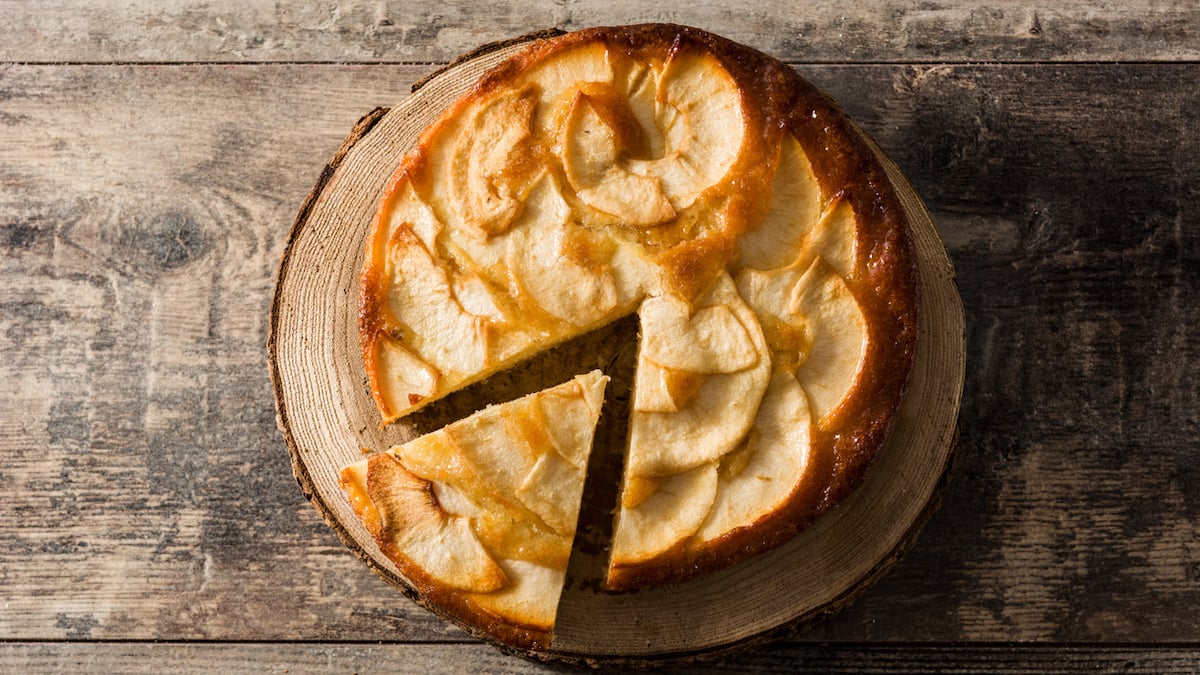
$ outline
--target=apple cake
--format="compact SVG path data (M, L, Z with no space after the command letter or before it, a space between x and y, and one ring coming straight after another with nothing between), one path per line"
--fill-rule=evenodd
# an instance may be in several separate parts
M615 511L605 587L613 592L685 580L735 564L791 539L857 487L898 414L918 337L916 271L904 212L873 148L832 102L788 67L764 54L696 29L665 24L590 29L534 42L489 72L423 132L390 180L368 237L360 291L360 338L369 385L384 425L556 345L633 313L638 316L637 352L618 504L583 505ZM581 469L599 412L600 374L585 382L567 451L556 432L513 434L502 405L463 422L477 437L464 445L456 425L347 469L344 481L355 507L388 554L427 596L474 603L488 616L543 632L552 629L552 603L578 510L582 473L548 490L537 487L559 475L535 474L540 442L562 454L552 472ZM504 553L481 557L496 519L528 518L504 537L526 536L539 556L531 562ZM528 584L538 585L538 602L520 600Z

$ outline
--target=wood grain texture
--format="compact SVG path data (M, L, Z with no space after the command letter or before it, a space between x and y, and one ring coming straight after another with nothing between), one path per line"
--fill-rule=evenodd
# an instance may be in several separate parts
M399 3L393 0L321 0L305 3L280 3L267 0L195 0L185 3L61 0L0 0L0 61L24 63L199 62L273 62L277 61L443 63L481 44L548 27L572 30L591 26L648 22L682 23L717 32L791 62L844 62L937 63L949 61L1012 61L1195 60L1200 54L1194 28L1200 20L1200 8L1188 0L1068 3L1004 0L970 3L945 0L921 3L887 0L853 4L783 0L757 3L717 0L671 3L618 0L602 3L555 0L446 3L432 0Z
M296 489L275 423L264 350L270 290L289 225L318 172L360 115L398 100L426 66L12 66L0 67L0 381L0 639L459 640L462 636L398 596L349 555ZM1191 64L964 66L829 65L801 71L832 94L899 164L926 200L951 252L968 318L968 359L959 460L940 509L906 559L853 606L803 639L870 642L1043 641L1127 643L1105 667L1160 662L1151 643L1200 641L1200 459L1194 451L1200 432L1200 339L1192 328L1200 323L1200 69ZM743 655L731 667L771 671L791 664L791 647ZM429 662L455 663L459 649L490 655L486 647L420 645ZM904 652L845 650L867 671ZM995 663L1019 670L1020 651ZM1048 669L1061 652L1035 651Z
M0 670L7 672L209 673L216 672L293 673L330 672L428 674L482 672L499 674L564 672L563 668L508 657L488 646L476 643L418 644L353 644L141 643L20 642L0 644ZM832 674L929 675L940 673L1003 673L1007 675L1064 675L1073 673L1143 675L1193 675L1200 666L1200 647L1183 645L1154 647L1083 645L1056 647L1020 644L949 645L876 645L776 643L735 659L670 669L674 673L785 673L808 672Z
M393 67L387 74L356 69L197 67L156 69L8 67L2 70L4 123L0 125L0 218L4 256L0 260L0 318L6 343L0 409L0 485L6 515L0 519L0 578L5 589L0 636L77 638L289 636L312 631L343 631L367 625L427 639L444 636L447 629L359 570L298 492L276 430L264 350L269 296L286 231L319 166L370 101L401 98L419 70ZM334 601L347 593L389 598L368 608ZM353 104L331 106L327 98L354 91Z
M858 69L829 69L813 79L836 93L906 170L933 208L952 253L968 315L969 355L959 470L932 529L941 543L917 546L918 568L953 560L955 598L926 596L921 580L900 574L885 580L922 624L953 626L957 639L1090 640L1195 640L1200 624L1200 528L1200 459L1194 449L1200 426L1200 390L1193 380L1200 363L1200 338L1192 329L1200 319L1200 251L1198 93L1200 70L1190 66L1078 67L1039 66L1024 68L918 68L860 74ZM892 610L866 601L844 617L864 640L880 635L867 622ZM858 109L854 95L840 90L850 80L874 92L891 90L869 108Z

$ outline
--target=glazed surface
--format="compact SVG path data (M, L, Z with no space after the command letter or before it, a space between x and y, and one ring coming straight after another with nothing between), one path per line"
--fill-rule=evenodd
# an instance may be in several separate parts
M899 408L915 345L917 318L915 277L903 213L868 145L834 105L785 66L755 51L694 29L657 25L588 30L537 42L487 75L423 134L394 176L372 230L361 284L360 323L364 362L384 423L552 346L636 311L641 323L626 461L607 584L613 590L680 581L736 563L788 540L852 491L879 450Z

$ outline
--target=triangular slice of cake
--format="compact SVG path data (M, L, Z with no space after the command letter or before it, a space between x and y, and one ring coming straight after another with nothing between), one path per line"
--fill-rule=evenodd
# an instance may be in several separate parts
M383 552L418 590L471 625L487 625L491 631L507 633L517 642L545 645L551 633L574 537L588 461L608 377L594 371L557 386L505 403L492 405L450 425L343 468L340 481L355 512Z

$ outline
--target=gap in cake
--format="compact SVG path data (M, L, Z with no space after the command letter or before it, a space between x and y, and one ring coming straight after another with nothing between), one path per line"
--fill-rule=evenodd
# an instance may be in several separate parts
M582 500L563 595L575 592L593 593L601 590L607 573L613 530L613 517L618 504L620 488L626 457L631 399L637 351L638 318L634 314L612 324L616 338L603 345L609 360L600 369L611 378L605 392L605 399L595 434L584 485Z
M410 413L396 424L406 427L413 437L431 433L468 416L492 404L505 402L561 384L575 376L597 369L610 376L609 364L619 360L622 347L636 345L637 315L629 315L573 338L465 387ZM632 376L632 356L630 356L629 372L622 393L627 396ZM602 426L608 417L609 395L606 394L605 410L601 419ZM607 391L623 385L615 376Z

